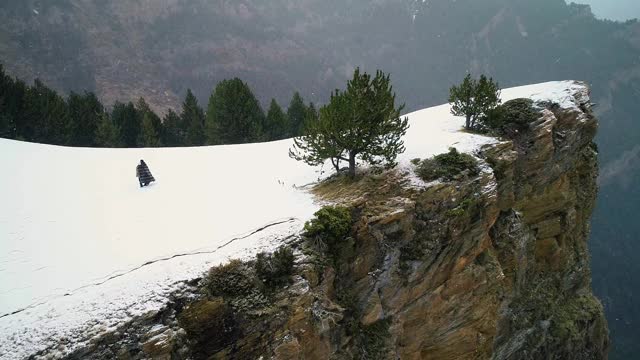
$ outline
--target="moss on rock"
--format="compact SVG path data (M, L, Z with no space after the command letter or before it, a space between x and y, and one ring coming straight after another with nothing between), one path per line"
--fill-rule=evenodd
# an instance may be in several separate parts
M424 160L416 167L416 174L425 181L431 181L439 179L443 179L447 181L453 180L457 177L465 174L472 175L477 175L479 171L477 160L470 155L458 152L456 148L450 148L448 153L438 155L432 158Z
M535 108L532 100L525 98L519 98L508 101L492 110L481 120L481 122L486 131L502 136L512 137L525 129L533 122L540 118L540 112Z
M205 279L205 288L210 296L228 296L230 297L250 294L257 287L255 275L252 268L240 260L232 260L229 263L211 268Z
M223 349L230 344L237 340L239 333L232 309L228 306L222 298L218 297L210 300L203 300L197 301L187 306L178 317L179 324L186 331L189 338L192 343L191 350L195 357L208 355L216 353Z

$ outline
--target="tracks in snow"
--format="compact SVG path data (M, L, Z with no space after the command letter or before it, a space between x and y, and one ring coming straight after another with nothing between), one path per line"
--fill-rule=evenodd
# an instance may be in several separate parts
M41 305L46 304L49 300L60 297L72 296L76 292L88 288L102 285L110 281L127 275L151 265L162 262L164 262L183 257L200 255L213 254L222 249L237 241L249 238L263 231L272 227L284 224L293 223L300 221L300 219L293 217L288 218L269 223L246 234L241 236L235 237L211 250L199 250L191 252L182 253L160 258L146 262L129 270L109 276L96 282L79 287L62 295L55 296L46 300L34 303L11 312L0 315L0 319L20 313L34 308Z

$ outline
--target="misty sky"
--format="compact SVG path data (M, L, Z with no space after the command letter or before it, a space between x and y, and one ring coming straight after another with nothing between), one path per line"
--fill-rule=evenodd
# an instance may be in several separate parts
M634 18L640 18L640 0L567 0L568 3L573 2L587 4L591 5L594 14L599 18L603 18L615 20L622 20L622 21Z

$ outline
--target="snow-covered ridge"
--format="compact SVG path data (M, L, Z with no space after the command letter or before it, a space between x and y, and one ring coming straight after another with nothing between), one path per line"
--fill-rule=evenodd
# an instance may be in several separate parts
M192 148L138 149L92 149L59 147L0 139L0 193L0 359L22 358L46 348L57 347L63 353L131 318L162 307L168 294L181 286L181 281L198 277L209 267L233 257L251 256L259 251L276 247L283 239L296 233L319 206L303 187L323 176L320 170L288 158L291 140L257 144ZM410 159L425 158L444 152L452 146L467 153L498 140L460 131L465 119L450 116L448 104L408 114L411 126L404 140L407 150L399 159L400 166L408 166ZM503 90L503 100L521 97L558 103L563 107L577 106L576 93L588 91L584 84L568 81L541 84ZM139 189L134 170L140 158L146 161L158 182L147 188Z

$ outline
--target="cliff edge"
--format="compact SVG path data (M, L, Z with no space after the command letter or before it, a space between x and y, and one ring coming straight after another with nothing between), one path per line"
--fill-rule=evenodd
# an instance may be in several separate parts
M297 253L292 283L267 292L253 291L251 282L237 295L217 295L202 291L203 283L191 282L190 289L174 296L164 311L136 321L78 350L68 358L238 359L257 358L290 359L607 359L608 331L601 304L591 293L587 242L589 223L597 191L597 151L593 141L598 125L592 113L587 85L574 82L563 95L533 99L539 118L523 130L481 148L475 153L480 165L479 173L419 185L401 170L366 176L354 181L337 179L318 184L313 191L323 200L350 208L351 229L334 253L320 250L303 236L288 240ZM242 284L241 272L230 271L230 283Z

